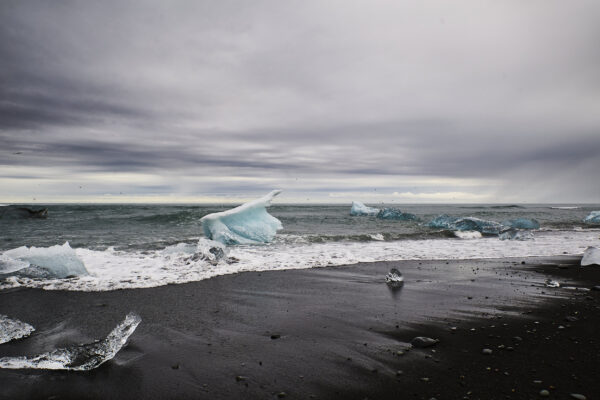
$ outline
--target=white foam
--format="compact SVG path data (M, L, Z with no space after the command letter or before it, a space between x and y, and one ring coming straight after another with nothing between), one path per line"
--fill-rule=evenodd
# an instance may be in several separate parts
M454 231L454 235L459 238L462 239L477 239L482 238L482 236L481 232L477 231Z
M244 271L258 271L307 268L391 260L426 260L495 258L581 254L589 246L600 244L597 232L577 231L561 231L557 232L539 232L535 241L500 241L496 237L468 240L444 239L356 242L305 243L300 241L292 244L279 242L263 245L247 245L227 247L226 257L212 258L205 250L211 245L207 239L202 239L197 246L182 243L162 250L138 252L117 251L111 248L104 251L96 251L88 249L75 249L77 255L86 265L89 275L68 279L39 280L28 278L11 277L0 282L0 289L19 286L43 288L49 290L100 291L151 287L197 281L220 275L238 273Z

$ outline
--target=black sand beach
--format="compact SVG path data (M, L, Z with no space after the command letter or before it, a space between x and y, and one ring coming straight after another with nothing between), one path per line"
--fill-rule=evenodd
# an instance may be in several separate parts
M600 284L600 270L593 267L579 268L579 257L564 257L491 260L382 262L316 269L242 273L186 284L145 289L87 293L20 289L0 292L0 313L30 323L37 329L32 337L0 345L0 356L35 355L61 346L103 338L131 310L142 316L142 322L120 354L94 371L82 372L27 370L0 370L0 398L5 399L165 399L266 399L271 398L368 399L529 399L548 394L548 398L568 398L573 393L592 399L600 392L596 369L600 348L596 330L599 325L600 292L583 290ZM405 286L393 292L384 282L384 275L394 266L404 274ZM409 342L417 335L440 339L438 345L423 349L410 348ZM548 288L543 285L547 278L559 280L563 288Z

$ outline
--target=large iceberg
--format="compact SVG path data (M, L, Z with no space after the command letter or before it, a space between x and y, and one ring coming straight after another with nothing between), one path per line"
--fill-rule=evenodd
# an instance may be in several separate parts
M28 276L36 278L58 278L60 279L74 276L87 275L88 273L83 263L78 257L75 252L70 246L67 241L62 245L57 245L46 248L28 247L24 246L4 252L0 258L0 275L14 274Z
M45 353L34 356L10 357L6 357L0 358L0 368L11 369L40 369L63 370L84 371L96 368L105 362L113 358L121 349L142 320L136 313L129 313L124 320L111 331L105 339L82 345L76 345L64 348L59 348L50 352Z
M534 219L522 218L516 218L514 219L506 220L501 223L508 227L518 229L539 229L540 225L538 221Z
M591 224L600 224L600 211L591 211L589 215L585 217L583 221L586 223Z
M596 265L600 265L600 248L592 247L588 247L584 252L583 257L580 264L582 266Z
M395 220L401 220L405 221L410 220L415 220L417 219L416 215L408 213L403 213L400 209L392 208L384 208L378 212L376 216L378 219Z
M506 228L501 224L494 221L485 220L473 217L454 217L446 215L440 215L432 220L428 225L430 227L450 230L467 231L477 231L486 234L491 234L496 235L503 231Z
M18 320L12 319L0 314L0 344L8 342L15 339L18 339L29 336L35 329L34 327L29 324L23 322Z
M375 208L369 207L360 202L356 201L353 201L352 204L351 211L350 209L350 214L354 216L373 216L377 215L380 211L379 209Z
M277 230L282 229L282 224L278 219L270 215L265 209L271 205L272 199L282 192L279 190L275 190L267 195L259 199L244 204L235 208L222 212L208 214L201 219L204 235L208 238L222 243L227 245L236 244L250 244L267 243L271 241L275 235Z

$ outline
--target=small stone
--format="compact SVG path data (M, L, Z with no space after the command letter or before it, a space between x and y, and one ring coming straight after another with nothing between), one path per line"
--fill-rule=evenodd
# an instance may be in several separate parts
M280 398L284 398L288 395L284 392L281 392L277 394L277 397Z
M395 353L399 356L403 356L405 354L404 351L398 351Z
M396 376L400 376L404 374L405 373L401 370L397 370L396 372Z
M549 396L550 394L548 390L544 389L539 392L539 394L540 396L545 397Z
M536 384L540 384L543 382L540 380L534 380L533 383Z
M175 364L170 367L174 370L178 370L179 368L179 364Z
M487 355L491 355L493 351L491 349L485 348L482 350L482 354Z
M282 336L279 334L274 334L269 337L273 340L278 339Z
M600 291L600 285L595 285L597 286L594 286L590 289L593 291Z
M425 382L429 382L431 380L427 377L423 377L422 376L421 381Z
M419 336L412 339L411 343L413 347L422 348L430 347L436 345L439 341L440 340L430 338L428 337Z
M573 398L579 400L585 400L587 399L586 396L585 396L581 394L572 393L570 394L571 398Z
M236 376L235 378L237 382L243 381L247 380L247 377L245 376Z

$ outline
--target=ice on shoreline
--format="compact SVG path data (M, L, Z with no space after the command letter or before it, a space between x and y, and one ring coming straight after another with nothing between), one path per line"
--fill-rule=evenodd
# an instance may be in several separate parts
M600 248L592 247L588 247L584 252L581 262L580 266L598 265L600 266Z
M277 230L282 229L282 223L266 211L274 197L282 192L279 190L274 190L266 196L226 211L209 214L201 218L204 235L209 239L217 241L227 245L268 243L273 240Z
M75 252L70 246L67 241L62 245L57 245L45 248L29 247L24 246L14 249L5 251L0 258L0 275L13 274L21 275L36 278L64 278L76 276L87 275L88 273L83 262L77 256Z
M141 319L136 313L129 313L126 317L124 321L117 325L108 335L105 339L91 343L61 348L49 352L34 356L12 357L6 357L0 358L0 368L9 369L38 369L61 370L84 371L97 368L105 362L112 359L125 344L127 340L133 333L141 321Z
M591 211L589 215L585 217L583 221L586 223L591 224L600 224L600 211Z

